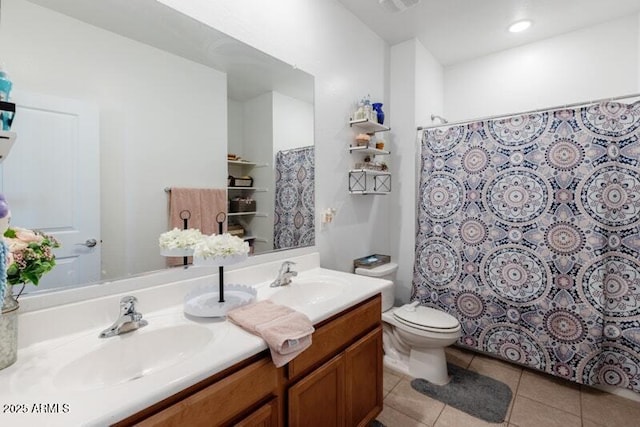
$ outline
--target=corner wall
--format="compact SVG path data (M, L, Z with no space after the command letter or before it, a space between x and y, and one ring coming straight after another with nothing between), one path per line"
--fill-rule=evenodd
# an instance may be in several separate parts
M417 126L428 125L427 119L432 114L442 114L443 94L443 68L425 47L416 38L391 47L390 62L390 125L392 129L392 156L393 190L391 196L392 202L389 227L393 230L391 238L391 256L399 265L396 277L396 300L402 303L409 301L412 283L415 244L417 195L419 181L419 144L417 140Z
M524 111L635 93L640 86L640 73L638 69L639 43L639 16L633 15L525 45L449 66L445 68L445 116L450 122Z

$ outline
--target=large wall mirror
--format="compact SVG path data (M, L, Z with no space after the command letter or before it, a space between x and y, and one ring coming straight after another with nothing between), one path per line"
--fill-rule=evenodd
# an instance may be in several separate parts
M158 236L168 228L168 188L228 188L228 175L254 178L253 190L229 189L228 198L257 200L256 213L232 215L228 221L244 228L256 254L314 244L313 76L257 50L153 0L31 0L2 0L0 8L0 59L14 83L13 101L19 106L12 131L18 133L16 144L2 166L0 191L6 195L12 211L12 225L40 229L55 235L62 245L57 254L58 264L35 291L113 280L165 268L166 260L159 255ZM228 161L228 153L235 154L240 160Z

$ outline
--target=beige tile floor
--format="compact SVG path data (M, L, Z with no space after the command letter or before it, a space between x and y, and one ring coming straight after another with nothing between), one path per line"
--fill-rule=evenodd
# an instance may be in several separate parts
M387 427L476 427L493 426L518 427L640 427L640 402L630 400L588 387L562 380L546 374L527 369L485 356L452 347L447 350L447 357L449 362L504 382L511 388L513 395L505 422L500 424L488 423L415 391L410 384L411 378L397 374L393 371L385 369L384 376L384 409L377 419Z

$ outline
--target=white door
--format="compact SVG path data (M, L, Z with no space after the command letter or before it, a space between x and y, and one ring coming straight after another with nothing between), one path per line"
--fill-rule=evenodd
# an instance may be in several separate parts
M13 147L1 166L1 190L8 202L12 213L11 225L21 227L41 230L54 236L62 246L55 251L57 266L43 278L37 290L81 284L99 280L101 267L100 220L99 120L97 107L75 100L17 91L12 94L12 101L17 104L16 113L12 129L18 135ZM34 287L28 287L25 291L35 291Z

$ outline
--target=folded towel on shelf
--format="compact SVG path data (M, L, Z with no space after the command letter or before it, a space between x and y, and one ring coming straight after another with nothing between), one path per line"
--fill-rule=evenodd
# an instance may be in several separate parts
M249 332L262 337L268 344L274 364L278 367L283 366L309 347L312 343L311 336L315 329L307 316L286 306L276 304L268 299L234 309L227 313L227 318L231 321Z

